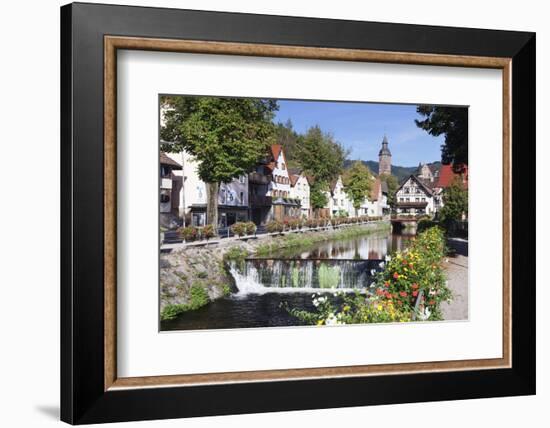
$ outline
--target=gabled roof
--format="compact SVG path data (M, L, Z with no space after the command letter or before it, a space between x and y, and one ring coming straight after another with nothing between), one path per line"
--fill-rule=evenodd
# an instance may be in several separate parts
M435 187L444 188L448 187L453 181L456 177L462 177L464 183L467 188L468 184L468 169L467 165L463 165L462 167L458 168L458 172L455 172L452 165L448 164L449 165L442 165L440 171L438 180Z
M287 165L286 157L284 151L281 144L275 144L270 146L270 152L269 154L271 158L267 164L267 168L269 169L271 173L274 171L278 157L282 153L285 165Z
M282 145L278 144L275 144L271 145L271 153L273 157L274 162L275 161L277 160L282 149Z
M296 168L288 169L291 186L294 187L299 179L301 177L305 178L309 186L311 183L311 178L304 174L301 170Z
M173 169L178 170L182 170L182 166L177 162L168 156L163 152L161 150L160 155L160 164L169 166Z
M331 181L329 184L330 193L333 194L337 184L340 179L341 181L341 177L340 175L335 179L331 180ZM343 185L343 182L342 183Z
M414 175L410 175L410 176L404 179L401 183L399 187L397 188L396 193L406 184L409 179L411 179L417 183L418 184L420 188L422 188L427 195L431 196L433 195L433 191L417 177Z

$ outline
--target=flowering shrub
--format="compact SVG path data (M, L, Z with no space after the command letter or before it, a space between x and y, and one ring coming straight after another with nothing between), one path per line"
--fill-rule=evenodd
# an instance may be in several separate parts
M281 223L275 220L271 220L273 221L269 221L266 225L266 228L269 233L273 233L282 232L284 228L284 225Z
M212 224L208 224L210 225L206 225L200 230L200 234L201 238L209 240L207 239L209 239L215 236L215 232L214 227Z
M442 317L440 307L441 302L451 299L451 293L446 284L446 277L441 262L446 252L444 232L439 228L433 227L419 234L412 242L407 250L395 254L393 258L388 258L387 264L383 272L378 275L377 282L376 294L387 300L392 300L396 305L413 312L418 296L422 296L418 306L418 315L420 319L438 320Z
M246 223L242 222L237 222L230 226L230 228L231 232L236 235L240 237L246 235L247 233L247 227Z
M402 252L395 253L393 257L387 256L385 262L381 263L382 271L378 273L372 272L375 279L366 295L358 292L351 296L340 293L337 299L330 299L326 296L320 297L312 295L315 311L288 309L289 313L307 323L319 325L382 322L398 322L409 321L415 318L421 320L442 320L440 305L444 301L450 301L452 295L446 284L446 278L441 263L446 251L444 234L440 228L434 227L423 232L413 239L410 246Z
M182 227L178 229L178 232L181 238L185 240L186 242L190 242L196 240L198 236L198 230L196 227L192 226L187 226L189 227Z
M288 309L289 313L307 324L316 325L328 325L351 324L393 322L405 322L410 320L410 313L398 307L392 302L366 296L358 292L352 295L347 295L341 292L337 292L333 298L326 295L312 294L312 302L315 307L315 311L311 312L306 310Z
M301 228L302 226L302 221L299 219L295 218L291 218L286 220L285 221L286 226L287 225L289 229L292 229L296 230Z
M255 223L251 221L249 221L245 223L246 227L246 234L251 235L255 234L257 227Z
M309 219L305 221L305 225L309 228L316 228L317 226L317 219Z

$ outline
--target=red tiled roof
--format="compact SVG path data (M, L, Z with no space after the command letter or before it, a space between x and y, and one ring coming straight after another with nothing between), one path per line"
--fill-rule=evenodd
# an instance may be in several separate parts
M381 182L380 178L377 177L371 189L370 196L370 200L373 201L377 201L381 192Z
M274 161L278 161L277 160L282 149L282 146L279 144L273 144L275 145L271 145L271 150Z
M442 165L440 170L439 177L437 184L435 187L444 188L448 187L453 181L456 177L462 177L463 182L467 188L468 182L468 168L465 164L458 173L453 170L453 166L449 164L450 165Z

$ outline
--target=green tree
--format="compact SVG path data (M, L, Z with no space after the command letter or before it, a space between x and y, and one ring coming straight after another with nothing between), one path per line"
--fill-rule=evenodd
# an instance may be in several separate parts
M297 142L295 153L295 157L305 174L312 177L314 182L310 191L311 193L310 198L312 203L312 207L316 209L325 207L327 200L325 192L329 190L329 183L337 178L341 173L343 169L345 160L348 154L341 144L337 142L331 134L323 132L320 127L317 125L309 128L305 135L301 136Z
M314 182L310 188L310 204L313 209L320 209L326 206L328 202L328 198L323 188L325 186L321 186L321 189L317 182Z
M421 120L415 120L416 125L430 134L434 136L445 135L445 143L441 146L442 152L442 162L446 164L460 165L468 163L468 109L463 107L450 107L421 105L417 107L417 112L425 119Z
M439 212L439 216L441 221L445 226L447 230L452 229L455 223L462 220L463 215L467 216L468 212L468 191L464 185L460 177L456 177L453 181L443 192L442 198L443 202L443 206Z
M164 108L164 123L161 129L161 139L171 143L163 145L163 151L178 152L184 150L194 157L198 164L197 171L199 178L206 183L207 193L207 222L217 228L218 216L218 192L220 183L226 183L250 171L266 153L268 146L274 142L275 132L272 120L278 107L276 101L272 100L208 97L170 97L161 98L161 104Z
M389 207L393 207L395 203L395 198L396 192L399 186L398 178L393 175L385 174L383 174L379 176L379 177L382 182L386 182L388 189L388 199L387 199Z
M283 123L278 123L275 130L276 134L276 142L282 146L285 153L286 160L289 167L298 167L295 154L296 148L299 143L301 136L294 130L293 125L290 119Z
M355 211L355 215L358 216L358 210L365 199L369 197L374 178L368 167L364 165L361 161L355 161L351 166L351 167L344 171L342 179L343 179L344 190L351 200Z

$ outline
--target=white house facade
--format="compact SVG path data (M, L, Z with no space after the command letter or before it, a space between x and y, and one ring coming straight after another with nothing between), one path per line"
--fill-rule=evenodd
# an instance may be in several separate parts
M389 210L389 206L387 202L387 185L378 178L376 178L372 185L370 197L365 199L361 206L357 215L378 216L382 216L386 214Z
M396 192L395 205L397 214L408 215L420 215L425 214L430 215L434 214L435 210L433 190L431 189L418 178L414 174L405 179Z
M342 216L353 217L355 212L352 201L348 197L344 189L343 181L341 176L338 176L337 180L331 184L331 190L329 194L327 191L328 203L328 207L330 211L331 216Z
M286 218L300 216L300 205L298 201L291 198L291 180L285 155L281 145L276 144L271 146L270 151L270 162L266 165L271 175L271 181L268 187L267 196L271 198L271 206L269 218L273 220L282 221Z
M301 217L309 218L311 209L310 200L310 187L308 178L304 174L299 172L299 173L290 175L291 185L290 196L292 199L296 199L300 201L300 207Z

